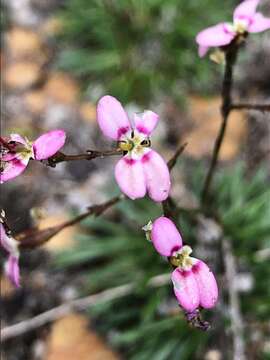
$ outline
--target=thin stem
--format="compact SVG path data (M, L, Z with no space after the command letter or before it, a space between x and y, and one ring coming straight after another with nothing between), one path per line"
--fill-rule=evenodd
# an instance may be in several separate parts
M35 248L41 246L61 231L68 227L72 226L78 223L86 218L90 216L99 216L103 213L108 209L123 199L123 195L121 195L111 199L108 201L98 205L94 205L88 208L88 211L78 216L73 219L56 226L47 228L48 229L40 230L36 229L36 228L28 230L18 234L15 238L20 242L20 248Z
M176 164L177 161L180 155L182 154L186 147L188 143L186 141L184 144L180 145L180 146L175 152L171 159L169 160L167 164L170 171L171 171Z
M130 283L109 289L108 289L99 293L81 298L70 301L40 314L30 319L25 320L13 325L1 329L1 341L6 341L10 339L15 338L28 332L38 328L58 319L59 319L74 311L82 311L98 303L107 302L126 296L134 292L136 285L135 283ZM147 286L151 288L155 288L167 285L170 281L170 274L160 274L162 275L155 276L149 279Z
M256 110L264 112L269 112L270 110L270 104L259 104L241 103L232 103L230 107L231 110Z
M118 155L122 155L123 151L119 149L114 149L116 150L97 151L99 150L89 150L85 153L73 155L68 155L61 152L58 152L47 160L47 165L53 167L55 167L58 163L71 161L84 160L92 160L96 158L102 158L110 156Z
M216 168L221 146L223 142L227 126L228 119L231 109L231 104L232 100L231 97L231 93L233 82L233 68L236 61L238 48L236 44L234 44L226 51L226 58L225 69L222 87L222 103L221 107L222 121L220 129L217 137L215 142L210 165L205 181L202 192L202 202L204 203L208 196L212 181Z

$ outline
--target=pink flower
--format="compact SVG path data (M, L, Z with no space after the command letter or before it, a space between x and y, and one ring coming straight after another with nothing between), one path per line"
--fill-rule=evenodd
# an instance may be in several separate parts
M214 26L207 28L202 31L197 35L196 40L199 46L199 56L202 57L205 55L210 47L215 47L224 46L230 44L232 40L238 36L244 35L248 33L256 33L264 31L270 28L270 18L266 18L260 13L255 11L260 0L246 0L239 4L234 11L233 18L233 23L220 23Z
M170 257L171 264L176 267L172 274L171 278L173 283L175 295L181 307L190 313L197 309L200 306L204 308L211 308L215 306L218 298L218 287L214 275L206 264L202 261L190 256L192 249L186 245L183 246L181 235L172 221L163 216L153 222L151 234L151 239L155 248L160 255Z
M8 259L6 263L5 270L9 278L16 287L19 287L19 255L18 242L6 232L4 225L0 222L0 240L1 246L9 255L8 254Z
M165 200L168 196L170 188L170 174L166 163L160 155L150 148L151 145L149 137L156 126L158 121L158 115L151 111L146 111L140 115L134 114L133 123L130 121L120 102L113 97L107 95L100 99L97 106L97 121L104 135L114 140L118 141L119 147L123 150L124 155L117 163L115 169L115 178L122 192L132 199L143 198L148 191L150 198L157 202Z
M25 169L30 159L41 160L47 159L55 154L65 144L66 135L63 130L54 130L44 134L37 138L34 142L30 142L26 137L23 137L18 134L11 134L7 140L1 139L1 143L4 144L1 156L1 167L0 182L3 183L14 178L22 173Z

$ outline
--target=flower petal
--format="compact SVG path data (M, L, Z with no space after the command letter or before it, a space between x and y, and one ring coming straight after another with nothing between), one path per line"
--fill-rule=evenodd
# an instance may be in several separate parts
M25 138L18 134L10 134L9 141L14 141L24 145L27 146L28 144Z
M217 301L218 297L218 289L217 284L215 278L213 274L209 268L203 261L199 260L198 260L196 264L192 266L192 271L198 287L200 299L200 305L205 308L210 308L214 307Z
M2 223L0 223L0 243L3 248L9 253L15 255L19 254L18 253L18 243L13 237L9 236L8 236Z
M160 255L168 257L172 256L173 252L179 250L182 246L182 239L180 234L174 223L168 218L163 216L155 220L152 226L151 237L152 242L156 250Z
M18 157L6 162L4 160L3 165L3 169L0 174L0 183L3 183L12 179L16 177L22 173L25 169L28 163L30 158L26 158L26 157L23 158L18 156Z
M33 148L34 156L35 160L40 160L47 159L52 156L63 147L66 137L65 131L61 130L52 130L42 135L35 140L33 144Z
M246 0L242 2L235 8L233 16L234 20L239 19L247 18L251 19L254 15L256 11L256 9L260 1L261 0Z
M142 133L146 135L150 135L155 128L158 122L159 118L158 114L155 113L149 110L147 111L146 111L142 114L141 115L135 114L134 117L135 126L138 132Z
M200 57L204 57L208 51L209 49L209 47L207 47L199 45L198 53Z
M155 201L158 202L164 201L168 197L171 184L170 179L170 175L167 164L161 156L156 152L151 150L143 156L141 160L143 167L146 181L146 185L150 198Z
M112 96L106 95L100 99L97 105L97 120L100 128L104 135L115 140L119 140L130 128L130 123L127 114L118 100Z
M6 267L6 273L11 282L17 287L21 286L20 285L19 263L19 257L17 256L10 255L7 262Z
M184 271L177 268L177 269L173 271L171 278L174 286L174 292L177 299L181 307L187 311L187 312L191 312L198 308L200 302L199 293L196 281L192 272L193 271Z
M261 13L256 13L253 18L251 23L248 28L248 31L251 33L255 33L264 31L270 29L270 18L268 18L264 17Z
M226 23L221 23L214 26L205 29L198 33L196 37L196 41L200 47L199 48L199 52L200 56L204 56L206 52L206 48L213 47L223 46L228 44L231 42L235 35L233 32L229 32Z
M121 190L125 195L134 200L135 199L144 197L146 193L146 186L144 173L143 169L142 164L139 160L132 159L127 156L122 157L116 165L115 170L115 177L118 184Z

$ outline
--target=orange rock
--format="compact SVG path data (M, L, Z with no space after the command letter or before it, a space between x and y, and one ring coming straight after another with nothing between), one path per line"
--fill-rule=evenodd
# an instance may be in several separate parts
M76 230L76 226L72 226L65 229L55 236L44 245L44 247L51 251L56 252L60 250L66 249L74 245L74 237ZM54 226L61 224L66 221L70 220L71 219L67 216L63 215L54 215L41 220L38 225L39 229L45 229L49 227Z
M93 104L89 102L84 102L86 103L82 103L79 110L81 115L84 120L92 122L95 121L96 117L96 108Z
M88 322L82 315L72 314L55 322L52 328L52 331L48 341L48 350L46 360L76 360L74 359L83 360L116 360L120 358L115 354L113 353L93 331L88 330Z
M191 120L193 124L193 128L185 135L185 139L188 143L185 153L197 158L210 155L222 121L220 113L220 98L214 98L208 99L196 97L192 97L189 101L190 114ZM245 115L241 112L233 111L230 115L227 129L224 141L221 148L220 159L225 161L233 159L238 153L240 147L245 139L247 128L245 120Z
M41 75L40 66L34 62L22 61L24 62L19 62L9 65L6 69L4 75L4 79L7 86L14 89L24 89L29 87L38 81Z
M51 75L46 85L45 84L45 89L46 95L52 99L56 102L67 104L75 104L79 93L79 88L77 82L68 75L60 72L56 72Z
M39 35L35 32L21 28L16 27L9 31L6 36L7 44L7 48L11 56L15 58L22 58L29 55L33 56L35 54L39 54L42 50L42 42Z
M40 90L35 90L37 91L32 91L27 93L25 96L25 101L29 111L35 114L39 114L45 109L46 103L46 97L44 91Z

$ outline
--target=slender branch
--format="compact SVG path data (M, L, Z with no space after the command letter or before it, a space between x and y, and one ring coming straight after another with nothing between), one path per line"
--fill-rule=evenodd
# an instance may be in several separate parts
M16 235L16 240L20 242L20 248L33 248L38 247L42 245L48 241L53 237L66 228L74 225L78 223L84 219L90 216L99 216L103 213L108 209L123 199L124 197L122 194L109 200L101 204L97 205L90 206L86 212L70 220L59 225L42 230L35 228L25 231Z
M238 48L237 44L233 44L227 51L225 56L226 56L225 70L224 75L222 87L222 103L221 107L222 121L220 129L217 137L215 142L210 165L204 184L202 192L202 202L204 203L208 196L212 181L213 177L216 167L220 151L224 138L227 126L229 116L231 109L231 101L232 103L231 94L233 82L233 70L237 57Z
M113 150L100 151L96 150L89 150L85 153L73 155L68 155L61 152L58 152L54 155L48 159L46 161L47 165L53 167L55 167L58 163L71 161L84 160L92 160L96 158L102 158L110 156L119 155L120 155L124 152L120 149L117 149Z
M242 317L240 307L240 302L238 292L235 286L235 281L237 277L236 263L232 250L231 244L229 239L223 236L222 243L222 250L227 280L227 287L229 295L230 312L231 322L231 327L233 338L233 360L246 360L244 342L244 329Z
M176 221L176 207L171 197L169 196L167 199L162 202L162 206L164 215ZM174 167L175 166L180 155L182 154L188 143L186 142L178 147L175 152L171 159L167 162L168 167L170 172L171 172Z
M30 319L25 320L13 325L1 329L1 340L3 342L21 335L61 318L74 311L82 311L98 303L107 302L129 295L136 289L136 282L127 284L108 289L99 293L70 301L40 314ZM153 288L161 287L170 283L170 274L162 274L149 279L147 286Z
M180 155L182 154L186 147L188 143L186 141L184 144L180 145L180 146L175 152L171 159L169 160L167 164L170 171L171 171L176 164L177 161Z
M232 103L230 107L231 110L238 110L236 109L243 110L256 110L264 112L269 112L270 110L270 104L259 104L241 103Z

